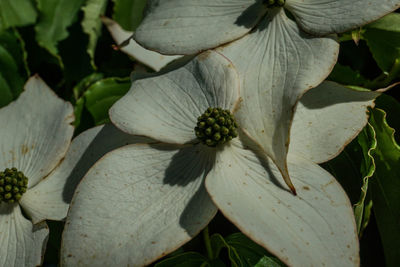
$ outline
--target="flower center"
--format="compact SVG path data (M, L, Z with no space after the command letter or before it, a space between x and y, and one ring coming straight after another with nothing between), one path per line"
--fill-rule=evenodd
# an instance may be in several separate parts
M202 143L208 145L206 146L214 147L218 145L221 145L231 140L237 136L237 124L233 116L229 110L224 110L220 108L213 108L209 107L198 119L197 125L195 128L195 132L196 136Z
M280 7L284 6L286 0L263 0L264 4L266 4L267 8Z
M28 178L20 171L15 168L7 168L2 172L0 172L0 203L3 202L10 203L14 203L20 200L22 196L27 190Z

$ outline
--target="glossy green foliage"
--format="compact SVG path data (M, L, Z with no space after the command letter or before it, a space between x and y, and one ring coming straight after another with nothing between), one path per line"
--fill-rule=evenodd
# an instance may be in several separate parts
M124 29L129 31L133 31L137 28L141 21L143 17L143 12L147 2L147 0L113 0L114 4L114 8L113 19L117 21Z
M89 36L89 40L87 48L87 51L91 59L91 63L93 67L95 67L94 58L95 51L98 39L101 34L102 23L99 19L100 16L104 15L108 1L106 0L88 0L85 5L82 9L84 13L84 18L82 22L82 27L84 32Z
M76 122L76 126L79 126L80 122L81 115L84 108L87 109L93 118L96 125L102 124L108 122L109 122L108 109L129 90L130 86L130 79L110 78L99 80L90 85L80 98L78 99L75 110ZM90 82L90 79L94 80L99 76L89 77L91 78L86 82ZM76 89L77 92L80 89Z
M361 35L362 39L366 40L367 43L379 67L384 71L389 72L393 67L396 58L400 58L400 14L396 13L392 13L375 22L370 24L365 27L363 32Z
M400 171L400 148L394 139L394 130L387 124L385 111L378 109L374 109L371 113L370 123L373 127L376 135L377 146L372 154L375 161L376 169L374 177L371 181L371 193L378 226L384 248L387 266L397 266L400 261Z
M35 26L36 34L36 38L39 44L55 56L58 56L58 42L68 37L68 29L77 17L80 8L84 1L85 0L61 0L57 1L49 0L37 0L37 5L39 12L39 18L38 22Z
M37 17L37 12L34 6L34 0L0 0L0 32L10 27L25 26L34 23Z
M8 103L17 98L22 91L23 87L28 75L28 71L26 67L26 58L23 40L20 39L18 32L11 30L0 32L0 107L7 105Z

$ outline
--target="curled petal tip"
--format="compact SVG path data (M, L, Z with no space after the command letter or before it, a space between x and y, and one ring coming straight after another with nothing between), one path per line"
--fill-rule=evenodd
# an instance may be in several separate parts
M295 188L292 184L291 186L289 186L291 191L294 196L297 196L297 193Z
M289 188L295 197L297 194L296 190L291 180L288 172L287 167L283 170L281 170L281 173L284 180L286 184Z

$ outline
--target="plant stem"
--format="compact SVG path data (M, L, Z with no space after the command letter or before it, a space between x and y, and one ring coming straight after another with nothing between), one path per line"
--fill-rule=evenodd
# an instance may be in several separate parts
M210 240L209 231L208 226L204 228L202 232L203 236L204 243L207 251L207 255L210 260L214 259L213 258L213 253Z

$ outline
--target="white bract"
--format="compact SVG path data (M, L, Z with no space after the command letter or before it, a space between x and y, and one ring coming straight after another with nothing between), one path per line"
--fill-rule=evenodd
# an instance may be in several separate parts
M74 118L72 106L55 95L39 77L32 77L28 81L23 92L18 99L0 110L0 122L1 126L0 135L0 171L14 167L23 172L28 179L27 192L22 194L21 200L9 204L4 201L0 202L0 266L36 266L41 264L43 253L45 249L48 236L48 229L44 219L60 220L66 217L68 204L58 205L59 201L62 197L62 192L53 195L51 187L45 186L50 179L54 185L61 182L50 177L43 180L59 163L67 151L74 130L71 124ZM26 219L22 213L21 208L33 221Z
M81 134L70 143L74 128L71 124L74 118L72 105L57 97L39 77L35 76L29 79L25 86L25 90L16 101L0 110L0 123L3 127L0 131L0 170L15 168L23 172L28 179L27 191L21 196L20 200L10 204L5 201L0 202L0 266L41 266L49 232L45 220L61 220L66 217L72 195L77 184L89 168L102 156L109 151L127 144L139 142L145 142L149 139L134 136L123 133L111 125L99 126L91 129ZM28 218L22 215L21 207Z
M121 45L120 50L125 53L132 57L136 60L156 71L158 71L166 65L183 56L169 56L160 54L156 52L145 49L134 41L131 37L133 34L133 32L126 31L119 25L114 21L106 17L101 17L102 21L105 25L109 31L117 45ZM125 42L129 42L126 45Z
M146 48L165 54L193 54L208 49L220 47L220 52L230 59L238 70L241 85L242 107L237 115L237 119L243 128L262 148L278 167L286 183L294 190L288 172L286 161L289 145L290 129L293 116L293 108L298 100L305 92L321 83L328 75L336 62L339 49L339 45L330 34L341 32L363 25L388 13L400 6L400 0L278 0L274 1L260 0L150 0L145 18L134 34L134 39ZM288 18L285 12L291 12L296 21ZM253 114L250 118L245 114Z
M267 0L149 0L145 18L135 32L134 37L144 47L157 51L163 54L192 54L219 46L238 39L244 36L251 31L268 31L268 21L283 19L274 17L285 9L291 13L302 30L319 36L343 32L358 27L375 20L400 7L400 0L302 0L279 0L274 2L284 2L283 7L279 4L269 5ZM281 25L280 34L288 34L286 25ZM259 43L260 47L268 43Z
M290 266L357 266L359 262L357 234L351 205L345 193L333 177L315 163L329 159L335 155L360 131L367 121L366 110L378 93L354 91L331 82L327 82L306 94L298 106L291 136L292 141L288 158L288 169L297 192L296 197L281 180L280 172L264 151L241 131L239 122L239 137L221 146L209 147L196 140L195 129L198 118L209 106L230 110L234 115L240 112L239 77L232 63L219 54L211 51L201 54L186 64L161 75L133 81L131 90L111 108L110 114L112 121L122 130L133 135L145 135L159 141L152 144L137 144L125 146L107 154L91 168L79 185L74 195L63 235L61 261L62 266L144 266L173 251L191 239L209 223L218 209L240 229L252 239L266 248ZM315 142L303 144L304 139L312 138ZM254 115L248 112L248 120Z

